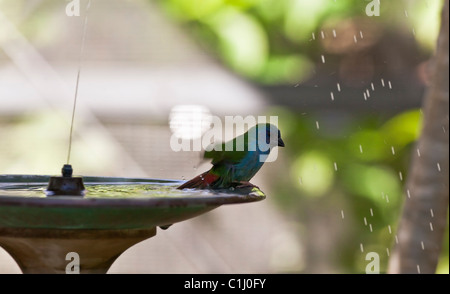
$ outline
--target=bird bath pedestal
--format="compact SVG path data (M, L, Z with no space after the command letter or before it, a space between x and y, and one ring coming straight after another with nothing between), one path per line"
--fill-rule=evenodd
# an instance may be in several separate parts
M234 191L214 192L204 190L192 191L182 191L174 189L181 183L177 181L144 179L84 177L87 190L86 196L46 196L44 192L50 176L34 176L0 175L0 244L13 258L24 273L66 273L66 269L72 260L70 253L74 253L79 259L79 273L106 273L112 264L125 250L142 241L156 235L157 227L183 221L205 213L224 204L243 203L258 201L265 198L264 194L257 189L248 188Z

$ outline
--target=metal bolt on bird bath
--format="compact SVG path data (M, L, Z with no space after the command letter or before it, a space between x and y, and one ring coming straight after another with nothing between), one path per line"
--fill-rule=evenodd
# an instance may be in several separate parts
M65 164L62 169L62 176L54 176L50 178L48 186L46 190L46 196L85 196L85 189L82 177L72 177L73 171L73 167L69 164Z

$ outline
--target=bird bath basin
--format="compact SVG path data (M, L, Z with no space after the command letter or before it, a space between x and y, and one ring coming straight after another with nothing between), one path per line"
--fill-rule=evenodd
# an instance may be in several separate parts
M266 197L259 189L245 188L232 191L185 190L181 191L176 189L181 181L151 179L84 177L86 196L46 196L45 192L50 176L22 175L0 175L0 244L14 259L24 273L65 273L70 260L66 260L67 253L74 252L79 256L79 268L81 273L106 273L116 258L127 249L139 242L156 235L157 227L184 221L207 212L224 204L247 203L261 200Z

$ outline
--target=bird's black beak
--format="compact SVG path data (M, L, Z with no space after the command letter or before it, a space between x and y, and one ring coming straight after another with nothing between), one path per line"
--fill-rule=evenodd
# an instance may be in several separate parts
M281 138L280 136L278 139L278 146L283 147L285 147L285 145L282 139Z

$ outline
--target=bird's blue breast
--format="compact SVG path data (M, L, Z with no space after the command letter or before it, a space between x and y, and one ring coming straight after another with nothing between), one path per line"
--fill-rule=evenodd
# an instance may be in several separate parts
M252 151L248 151L245 157L238 163L233 165L232 181L237 181L235 182L244 181L249 181L258 171L264 163L263 161L260 161L260 155L270 152Z

